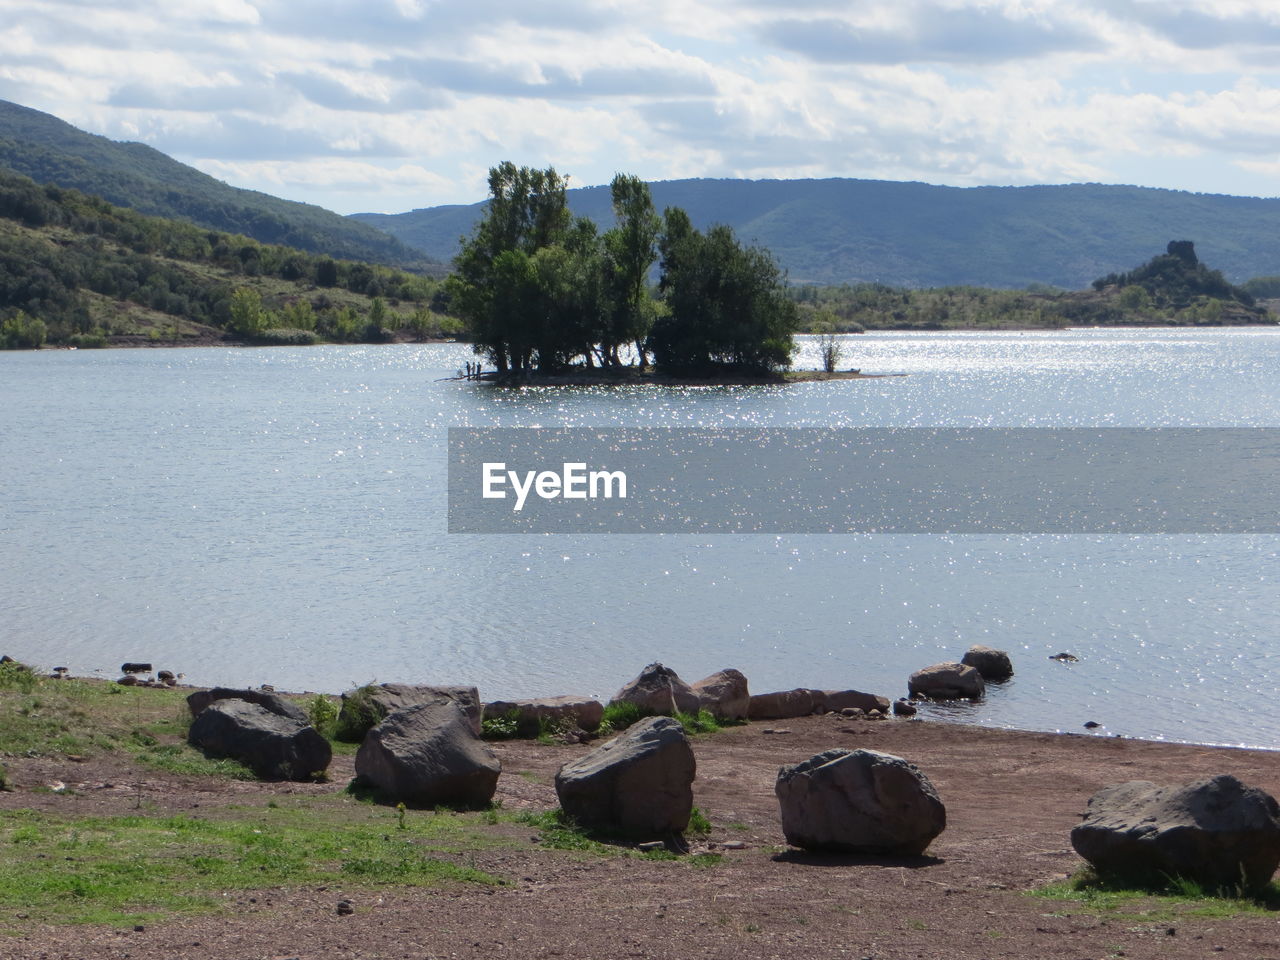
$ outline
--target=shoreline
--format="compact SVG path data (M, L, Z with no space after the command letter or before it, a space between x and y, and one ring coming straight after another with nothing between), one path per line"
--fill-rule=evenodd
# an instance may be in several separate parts
M1069 839L1088 798L1108 784L1136 778L1174 784L1227 773L1273 794L1280 793L1280 757L1276 753L1077 735L1014 731L917 720L888 721L812 716L731 727L691 739L697 762L693 801L708 824L681 850L642 851L628 844L561 845L545 817L558 807L554 775L599 744L532 740L488 741L502 766L493 808L474 812L407 810L364 802L345 790L354 769L353 751L335 751L327 783L268 782L143 764L131 751L165 751L178 733L157 734L159 745L74 757L6 756L11 789L0 795L0 822L12 865L35 876L81 877L125 863L131 851L150 869L186 871L167 881L177 894L204 894L204 907L176 911L162 893L102 911L109 916L74 922L96 904L96 890L75 898L0 900L9 937L5 956L215 960L230 956L315 957L333 954L369 958L392 956L646 958L653 960L768 960L781 956L913 957L917 960L1037 960L1051 956L1117 956L1169 960L1273 955L1275 912L1214 909L1213 901L1134 898L1100 906L1066 892L1063 884L1082 864ZM868 749L906 758L929 778L946 807L946 828L919 857L818 855L787 846L774 787L778 768L835 747ZM122 696L99 697L129 740L162 726L187 691L122 689ZM441 866L445 880L422 883L396 870L382 876L345 868L344 857L400 856L402 848ZM260 853L286 861L301 846L307 879L248 874ZM360 853L318 852L311 839L333 848L363 844ZM223 870L244 882L202 879L201 870ZM57 694L58 680L37 692L47 701Z

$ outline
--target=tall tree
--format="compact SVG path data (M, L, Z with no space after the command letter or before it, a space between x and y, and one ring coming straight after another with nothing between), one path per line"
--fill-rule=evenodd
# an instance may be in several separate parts
M518 290L529 291L525 281L529 259L540 249L563 241L571 222L566 198L567 180L553 169L535 170L505 161L489 171L490 200L471 237L464 240L449 281L449 289L456 311L471 326L476 352L486 355L500 372L523 371L531 364L534 353L528 329L527 303L511 299ZM525 255L526 263L507 258L498 277L498 261L506 254L518 253ZM504 285L499 296L496 283Z
M654 304L649 292L648 275L657 254L656 246L662 223L655 210L648 185L637 176L617 174L611 183L612 201L617 225L605 234L604 242L609 260L612 307L602 347L605 363L620 367L619 347L628 342L635 344L641 368L646 364L645 342L654 319Z

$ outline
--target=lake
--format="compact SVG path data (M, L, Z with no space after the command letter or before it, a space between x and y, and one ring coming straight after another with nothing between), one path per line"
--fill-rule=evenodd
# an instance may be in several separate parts
M728 665L745 671L755 692L809 685L904 695L908 673L981 643L1010 650L1018 675L976 705L928 709L949 719L1031 729L1079 731L1091 720L1106 734L1270 747L1280 746L1280 707L1276 704L1279 537L1263 535L1147 535L471 536L445 533L445 435L449 426L859 427L1280 426L1280 329L1084 330L1044 332L878 333L844 338L845 364L908 377L757 387L495 389L483 384L442 382L472 357L466 345L323 346L305 348L52 351L0 354L0 610L0 652L41 665L112 677L123 660L147 660L201 685L271 683L281 689L339 692L366 681L474 682L486 699L566 693L609 696L649 661L661 660L690 682ZM806 339L797 366L817 366L815 344ZM1061 650L1080 657L1073 665L1047 659Z

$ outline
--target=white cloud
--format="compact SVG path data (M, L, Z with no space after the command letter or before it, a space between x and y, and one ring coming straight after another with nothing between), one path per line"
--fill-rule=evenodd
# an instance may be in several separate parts
M655 179L691 176L862 176L963 184L1103 180L1147 162L1157 182L1163 158L1200 157L1199 169L1249 170L1254 184L1280 183L1269 157L1280 152L1280 98L1274 86L1280 13L1273 0L1158 0L661 0L644 6L613 0L547 0L529 5L497 0L217 0L92 2L0 0L0 94L110 136L137 138L237 183L351 211L480 199L487 167L500 159L557 167L582 184L605 182L619 169Z

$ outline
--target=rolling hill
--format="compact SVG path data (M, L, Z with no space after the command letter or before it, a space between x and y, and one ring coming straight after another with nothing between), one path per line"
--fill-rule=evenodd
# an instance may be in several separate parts
M1261 199L1101 184L957 188L915 183L847 179L763 181L702 179L652 183L656 206L682 206L700 228L716 222L730 224L743 239L768 247L788 271L792 282L827 284L870 282L916 288L964 285L1019 289L1035 283L1080 290L1101 276L1142 261L1173 238L1186 238L1233 282L1280 273L1280 199ZM433 207L395 215L357 214L352 218L385 231L434 258L447 261L456 253L458 237L470 232L483 204ZM570 207L604 225L612 222L608 186L570 190Z
M44 184L51 183L105 198L108 202L154 216L181 219L206 228L242 234L264 243L280 244L313 253L411 268L424 266L424 255L372 227L317 206L285 200L259 192L235 188L141 143L119 142L84 132L54 116L0 99L0 166Z

